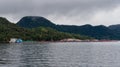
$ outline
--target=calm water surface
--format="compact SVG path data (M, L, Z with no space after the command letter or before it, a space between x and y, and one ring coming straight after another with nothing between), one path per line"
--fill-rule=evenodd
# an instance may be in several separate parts
M57 42L59 43L32 43L14 44L0 44L0 67L120 67L120 42L68 42L64 43Z

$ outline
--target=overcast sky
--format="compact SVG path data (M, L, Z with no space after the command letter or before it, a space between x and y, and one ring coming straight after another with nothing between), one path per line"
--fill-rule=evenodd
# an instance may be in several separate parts
M0 15L1 17L5 17L10 21L15 23L20 20L23 16L41 16L45 17L51 21L57 24L61 24L78 25L88 24L97 25L107 25L116 24L120 24L120 0L0 0Z

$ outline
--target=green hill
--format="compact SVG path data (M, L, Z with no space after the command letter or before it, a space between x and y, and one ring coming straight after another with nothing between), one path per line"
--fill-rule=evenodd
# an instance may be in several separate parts
M53 27L51 28L55 27L55 24L54 24L50 21L47 19L43 17L33 16L25 16L27 17L23 17L17 24L18 26L26 28L36 28L41 26L44 27Z
M25 16L27 17L23 17L17 24L18 26L26 28L35 28L43 26L44 27L49 27L57 30L63 32L77 34L83 35L96 38L97 39L113 39L117 40L120 39L119 32L117 31L112 30L114 29L110 29L110 28L103 25L96 26L88 25L90 24L80 26L72 25L57 25L46 19L42 17L37 17L39 16L35 17L37 16Z
M3 42L8 42L10 38L18 38L27 39L28 37L29 36L25 36L29 34L28 32L32 32L28 30L17 26L17 25L9 22L6 18L0 17L0 41Z
M28 40L32 41L30 40L35 41L55 41L67 38L71 38L86 39L90 39L90 37L82 36L79 35L66 33L60 32L51 28L47 27L41 27L29 29L20 27L17 25L10 22L6 19L2 17L0 17L0 42L8 42L10 38L21 38L26 41L27 40Z

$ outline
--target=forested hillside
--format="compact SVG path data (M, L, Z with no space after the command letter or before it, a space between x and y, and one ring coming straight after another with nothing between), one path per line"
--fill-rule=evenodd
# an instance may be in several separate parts
M57 30L63 32L76 34L83 35L96 38L97 39L106 39L110 40L108 39L113 40L119 40L120 39L120 35L118 34L120 34L120 30L119 30L117 25L117 28L114 29L113 26L107 27L103 25L94 26L90 25L89 24L80 26L72 25L57 25L52 22L49 20L45 18L37 16L25 16L27 17L23 17L17 24L18 26L26 28L35 28L43 26L44 27L49 27ZM116 29L118 30L115 30Z
M73 34L66 33L60 32L51 28L47 27L40 27L34 28L30 29L32 28L29 29L21 27L19 27L19 26L8 21L6 18L0 17L0 42L7 42L11 39L9 38L21 38L26 41L28 40L31 41L56 41L67 38L71 38L84 39L92 39L90 37L84 36Z

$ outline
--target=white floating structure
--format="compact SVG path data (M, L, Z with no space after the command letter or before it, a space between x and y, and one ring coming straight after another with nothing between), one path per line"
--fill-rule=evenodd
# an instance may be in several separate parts
M18 38L11 38L9 42L10 43L15 43L17 39Z
M9 42L10 43L22 43L23 42L22 39L12 38L11 38Z

